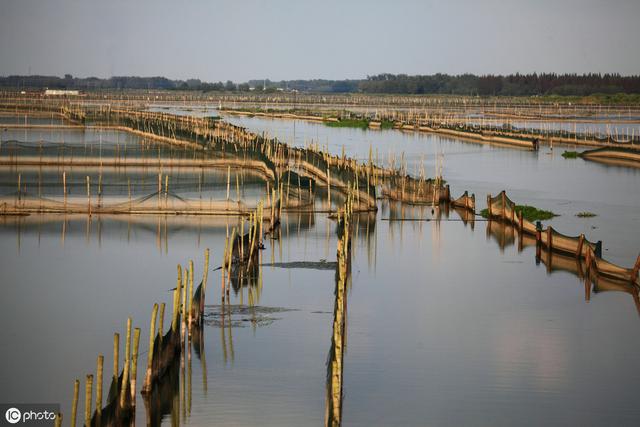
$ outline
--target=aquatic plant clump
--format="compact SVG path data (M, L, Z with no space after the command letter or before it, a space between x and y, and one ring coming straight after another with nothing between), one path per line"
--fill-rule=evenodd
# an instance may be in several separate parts
M369 121L365 119L344 119L337 121L328 121L324 124L330 127L343 127L356 128L365 129L369 128Z
M516 205L514 209L518 215L519 214L522 213L523 219L533 222L535 221L548 220L559 215L551 211L543 210L537 208L532 206L526 205ZM486 208L480 211L480 215L484 218L489 218L489 212Z
M584 218L588 218L597 216L598 215L592 212L584 211L585 212L580 212L575 215L577 217Z
M575 159L579 157L578 153L575 151L565 151L562 153L562 157L568 159Z
M393 129L395 125L395 123L394 121L385 119L386 120L382 120L381 123L380 128L383 129Z

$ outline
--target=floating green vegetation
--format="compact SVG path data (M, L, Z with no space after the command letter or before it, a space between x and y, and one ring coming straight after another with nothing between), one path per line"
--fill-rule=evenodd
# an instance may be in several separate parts
M344 119L337 121L328 121L324 123L330 127L345 127L354 128L367 129L369 126L369 121L365 119Z
M523 218L531 222L535 221L548 220L559 215L547 210L542 210L532 206L526 205L517 205L515 208L516 214L522 212ZM488 209L483 209L480 213L483 218L488 218Z
M597 214L587 211L583 211L585 212L580 212L575 215L577 217L584 218L588 218L597 216Z
M380 128L383 129L393 129L395 124L394 121L390 120L382 120Z
M564 151L561 156L567 159L574 159L578 157L578 153L575 151Z

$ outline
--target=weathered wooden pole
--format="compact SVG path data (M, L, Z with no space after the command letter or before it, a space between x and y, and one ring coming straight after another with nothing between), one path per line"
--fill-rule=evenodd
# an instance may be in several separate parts
M93 379L93 375L90 374L86 376L85 395L85 415L84 413L85 426L91 426L92 402Z
M132 319L129 317L127 320L127 327L125 347L125 356L123 368L123 373L122 382L121 386L119 399L120 407L124 407L126 402L126 393L129 382L130 365L131 351L131 335Z
M149 347L147 361L147 365L145 377L145 381L143 386L143 390L150 391L151 387L152 375L152 367L154 351L154 346L156 329L156 321L158 309L158 304L156 303L153 307L150 324L149 337Z
M130 385L131 383L130 392L131 403L135 408L136 400L136 390L137 376L138 356L140 336L140 328L135 328L134 332L133 341L133 348L131 364L131 378Z
M193 278L194 274L194 265L193 260L189 260L189 285L188 310L188 322L189 334L191 333L192 319L192 315L193 297L194 293L193 292L194 282Z
M64 205L66 209L67 195L66 176L66 171L63 171L63 195Z
M96 385L96 410L99 418L102 408L103 377L103 369L104 357L101 353L97 359Z
M88 215L91 216L91 202L90 183L90 177L86 175L87 198L88 202Z
M187 291L189 273L186 267L184 269L185 273L183 277L182 292L181 320L181 336L184 340L186 326L187 316L187 312L186 314L188 300Z
M228 166L227 175L227 186L226 199L228 202L230 195L230 166Z
M225 280L226 276L225 272L227 259L227 250L229 238L225 236L225 245L223 254L223 258L221 268L221 299L224 303L225 297Z
M79 391L80 382L77 378L74 383L74 390L72 404L71 421L70 425L71 427L75 427L76 426L77 414L78 405Z
M631 281L634 282L638 279L638 274L640 270L640 255L638 256L631 273Z
M117 384L117 382L119 374L119 333L114 333L113 346L113 379L115 384Z
M160 338L161 340L164 334L164 316L166 304L161 302L160 306L160 310L158 318L158 334Z
M585 238L584 234L580 234L577 246L577 248L575 256L578 260L579 259L582 257L582 252Z
M202 289L202 293L201 298L204 299L204 293L206 290L208 276L210 257L210 249L206 247L205 252L205 259L203 277L202 283L203 283Z
M328 210L331 211L331 186L330 173L330 169L328 166L327 171L327 194L328 206Z
M523 212L521 211L519 212L518 213L518 221L519 233L522 234L523 232Z

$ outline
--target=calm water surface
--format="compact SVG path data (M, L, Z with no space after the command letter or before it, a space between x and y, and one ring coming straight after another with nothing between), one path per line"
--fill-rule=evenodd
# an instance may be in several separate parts
M487 222L463 223L456 214L380 203L375 219L360 218L354 235L352 277L349 285L344 370L343 426L397 425L639 425L637 395L640 373L634 368L640 351L639 300L633 288L601 282L586 284L565 261L565 271L535 261L535 248L525 243L520 251L512 230L502 230ZM0 370L0 400L10 402L59 402L68 421L74 380L94 371L97 353L105 354L105 377L110 376L112 333L124 331L127 315L142 329L141 360L145 360L149 318L153 302L170 302L177 264L195 259L196 277L201 277L204 247L212 249L212 268L219 266L227 228L238 224L237 218L163 217L33 216L0 219L0 245L3 294L0 304L2 366ZM276 426L321 425L324 421L328 354L331 346L335 282L333 270L264 266L261 283L252 289L251 300L257 310L234 316L224 329L214 320L220 299L220 272L210 272L202 352L193 352L175 391L181 407L161 417L165 426L177 419L185 425ZM512 198L563 213L550 223L569 235L588 229L588 237L603 238L611 261L632 265L638 249L638 171L564 159L544 151L536 153L472 144L427 135L336 129L295 122L297 144L315 137L337 151L343 148L365 160L370 144L383 150L403 151L410 164L435 164L434 153L445 152L445 176L456 195L466 189L476 192L481 207L484 193L507 189ZM286 215L280 240L266 242L262 264L302 261L335 261L335 224L323 215ZM248 288L232 293L231 305L249 305ZM586 221L572 217L578 210L592 210L600 216ZM274 122L283 138L294 122ZM139 399L137 422L146 423L144 405ZM402 216L436 221L393 221Z

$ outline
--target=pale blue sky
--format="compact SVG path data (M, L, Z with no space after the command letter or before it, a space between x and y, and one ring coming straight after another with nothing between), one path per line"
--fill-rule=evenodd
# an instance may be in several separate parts
M449 73L578 72L618 72L624 74L640 74L640 57L637 53L640 40L640 0L504 0L396 1L212 0L205 1L115 0L0 0L0 75L19 74L42 74L108 77L112 75L158 75L183 79L193 77L208 81L226 80L243 81L255 78L286 79L305 78L359 78L383 72L415 74Z

